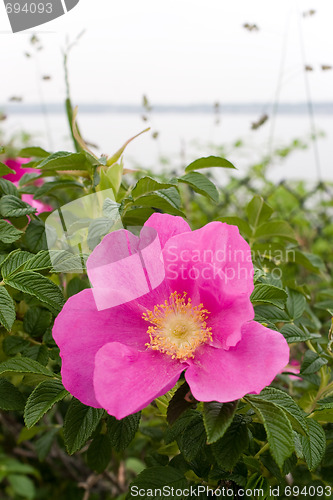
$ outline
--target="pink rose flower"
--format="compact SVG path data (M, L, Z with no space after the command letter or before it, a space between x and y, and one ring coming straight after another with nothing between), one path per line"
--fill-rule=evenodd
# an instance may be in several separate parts
M9 174L3 177L5 179L11 181L17 188L20 180L25 173L40 173L40 169L21 167L26 163L30 160L25 158L20 158L14 159L10 158L5 161L6 165L13 170L15 170L15 174ZM54 209L49 205L44 203L39 200L35 200L32 194L22 194L21 196L22 200L37 209L36 215L42 212L48 211L52 211ZM35 185L43 185L43 180L39 179L35 181Z
M250 298L253 288L253 268L249 246L239 234L238 228L221 222L212 222L193 232L183 218L155 213L146 222L139 238L124 229L107 234L89 257L87 264L88 275L93 288L85 290L69 299L55 321L53 336L60 349L63 383L67 390L84 404L104 409L119 419L138 411L174 387L182 371L196 400L226 402L238 399L248 393L259 393L289 361L289 349L284 336L253 321L254 313ZM151 233L158 235L161 252L157 251Z

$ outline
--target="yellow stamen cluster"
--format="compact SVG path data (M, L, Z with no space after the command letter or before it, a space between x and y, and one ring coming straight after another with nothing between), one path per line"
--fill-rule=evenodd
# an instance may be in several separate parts
M203 309L203 303L193 307L191 298L186 298L186 291L182 295L174 291L166 301L162 304L155 306L153 311L148 310L143 315L143 319L151 323L147 331L150 338L150 342L146 344L147 347L169 355L174 359L185 360L189 358L194 358L194 352L200 345L212 339L211 328L207 327L206 322L210 311Z

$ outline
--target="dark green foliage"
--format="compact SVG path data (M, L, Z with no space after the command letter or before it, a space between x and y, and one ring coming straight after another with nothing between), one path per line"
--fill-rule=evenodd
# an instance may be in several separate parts
M81 449L86 442L95 430L104 412L103 410L90 407L84 405L74 398L73 398L68 409L64 423L64 437L66 448L69 454L72 454Z
M108 435L110 439L111 444L117 451L124 450L130 443L133 439L138 428L140 422L141 416L141 412L128 416L121 420L117 420L117 419L109 415L107 422L107 429Z

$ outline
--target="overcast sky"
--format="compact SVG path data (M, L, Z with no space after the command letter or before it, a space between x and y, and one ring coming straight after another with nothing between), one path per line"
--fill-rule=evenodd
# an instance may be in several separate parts
M306 101L303 67L305 63L314 67L308 74L313 100L333 100L333 71L321 71L321 65L333 65L333 2L329 0L208 0L80 0L79 4L66 15L39 28L38 33L44 48L36 54L29 42L32 32L11 33L3 2L0 5L0 102L4 103L12 96L22 96L25 102L39 102L40 91L46 101L59 102L63 100L65 92L62 64L62 52L67 34L72 41L82 29L87 30L78 45L71 51L69 64L72 93L75 102L141 103L142 95L146 94L152 103L177 103L182 104L218 101L222 103L259 101L268 103L273 101L279 79L282 56L285 52L280 100L286 101ZM256 24L260 30L250 32L243 27L244 23ZM302 12L315 8L315 15L302 18ZM42 75L51 75L52 81L41 81ZM30 59L25 56L25 51L34 54ZM301 48L301 39L304 44L305 60Z

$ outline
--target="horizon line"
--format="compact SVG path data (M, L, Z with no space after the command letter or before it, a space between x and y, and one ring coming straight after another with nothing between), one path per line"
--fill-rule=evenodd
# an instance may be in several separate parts
M103 102L99 103L87 102L82 102L77 105L81 113L106 113L110 112L123 113L138 113L148 115L152 113L206 113L219 115L224 112L237 113L261 113L262 115L271 113L274 106L274 102L269 104L257 101L251 102L213 103L188 103L184 104L170 103L161 103L151 106L147 109L141 104ZM14 102L0 103L0 113L24 114L29 113L33 114L49 112L54 113L61 113L65 111L65 103L61 102L35 103L27 103L22 102ZM305 101L296 101L292 102L280 102L274 112L281 113L305 113L309 112L309 103ZM311 103L317 113L333 114L333 101L315 101Z

